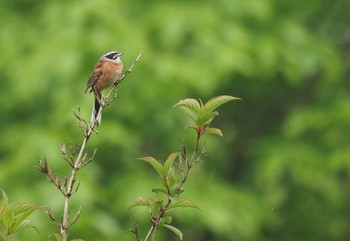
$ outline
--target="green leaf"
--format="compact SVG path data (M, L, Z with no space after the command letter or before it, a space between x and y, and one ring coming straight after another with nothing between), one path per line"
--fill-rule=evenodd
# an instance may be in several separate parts
M11 233L13 234L8 235L5 240L6 241L18 241L18 238L16 233Z
M222 131L220 129L216 128L206 128L205 131L205 133L208 133L217 135L222 137L223 135Z
M17 215L24 214L28 215L26 217L30 216L29 215L28 212L32 213L34 211L38 209L41 209L41 207L30 203L14 203L10 205L15 209L13 209L16 216Z
M25 219L35 211L39 209L42 209L42 207L33 204L27 203L15 203L9 205L13 211L15 215L15 221L13 225L13 229L14 231L18 231ZM29 225L27 222L25 225Z
M222 95L223 96L218 96L211 99L205 103L204 108L205 109L211 112L220 106L230 101L235 100L241 100L241 98L235 97L234 96Z
M132 201L130 205L129 210L135 207L140 206L144 206L151 207L153 205L154 201L152 198L140 197L138 197Z
M173 165L174 160L178 157L179 153L180 152L173 152L175 153L171 153L166 160L164 164L163 175L163 177L166 177L168 174L170 170L170 169Z
M193 99L183 99L185 100L181 100L176 104L173 107L187 114L196 122L198 117L198 114L201 108L201 106L199 102L197 100Z
M164 223L165 224L171 224L172 222L172 216L165 216L163 217Z
M39 231L34 223L28 220L24 220L23 223L22 221L16 231L20 231L24 229L31 228L35 229L39 234Z
M163 165L156 159L152 157L148 156L147 157L143 157L138 159L143 160L147 162L152 165L153 168L157 171L159 175L163 178L163 173L164 173L163 169Z
M9 241L10 240L6 235L28 228L33 228L39 231L31 221L25 219L36 210L42 208L38 206L28 203L12 203L8 204L8 199L6 193L1 189L3 198L0 200L1 204L0 221L2 221L0 224L2 234L1 236L5 235ZM10 237L15 238L15 234Z
M162 226L167 228L176 234L179 238L181 241L183 238L183 234L180 230L173 226L167 224L163 224Z
M198 125L203 128L211 122L218 114L218 112L216 111L211 112L205 109L202 109L200 113L200 115L198 119L197 124Z
M0 230L0 241L7 241L7 235L6 235L2 232Z
M153 202L151 208L151 214L154 216L158 216L160 211L163 207L163 200L157 200Z
M162 193L166 194L166 190L162 188L156 188L152 189L152 192L158 193Z
M7 233L9 234L13 232L13 228L14 220L15 216L12 210L8 209L7 210L3 212L2 219L6 227Z
M175 196L178 192L179 186L178 181L179 183L178 178L175 177L174 173L171 174L166 177L167 184L169 188L170 194L171 197ZM174 170L173 168L170 170Z
M4 190L2 189L0 189L2 193L2 198L0 200L0 216L1 218L1 213L5 210L8 204L8 198Z
M53 237L57 240L55 241L61 241L61 235L57 233L52 233L49 237L49 238Z
M187 128L194 129L196 132L198 130L198 126L195 122L195 124L191 124L185 127Z
M179 208L183 208L187 207L196 209L200 210L200 208L190 200L186 199L178 198L173 198L172 201L171 205L168 207L167 211L174 210L172 209Z

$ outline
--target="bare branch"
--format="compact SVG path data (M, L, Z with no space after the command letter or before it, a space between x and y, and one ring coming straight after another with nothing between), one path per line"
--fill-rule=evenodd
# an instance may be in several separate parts
M64 144L60 145L58 145L59 148L63 155L66 155L66 145Z
M69 224L68 229L70 227L79 219L82 208L81 204L78 211L72 220Z
M117 91L115 90L126 76L131 73L133 69L143 54L143 51L141 51L133 63L127 71L117 80L111 89L108 93L107 97L109 97L113 91ZM116 98L116 95L115 96Z
M130 230L130 232L132 232L135 236L136 241L140 241L139 236L139 231L138 222L136 220L132 220L133 226Z
M80 181L78 181L78 183L74 191L73 193L72 191L72 195L77 192L80 186Z
M47 208L47 213L50 218L54 223L56 226L60 226L61 224L57 221L52 212L50 208Z
M67 188L68 180L68 176L65 176L64 179L64 186L66 190Z

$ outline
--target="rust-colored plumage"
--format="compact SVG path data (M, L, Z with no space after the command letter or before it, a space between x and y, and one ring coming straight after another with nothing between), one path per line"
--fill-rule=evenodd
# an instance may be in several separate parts
M115 83L119 79L122 74L123 64L120 58L122 55L122 53L115 51L111 51L101 57L95 66L93 71L90 76L87 82L87 87L85 93L89 90L94 93L95 97L95 102L91 119L91 123L95 122L99 125L101 123L100 102L102 95L102 90L106 89Z

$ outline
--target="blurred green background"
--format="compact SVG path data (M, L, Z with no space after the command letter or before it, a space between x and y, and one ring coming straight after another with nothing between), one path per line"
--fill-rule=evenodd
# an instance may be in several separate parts
M143 235L149 223L142 208L127 211L131 200L140 195L148 195L158 182L157 174L146 164L135 159L141 156L152 155L163 160L170 152L179 150L181 142L192 143L193 133L183 128L190 120L171 107L182 98L200 98L205 101L214 96L225 94L241 97L244 101L230 102L219 109L220 114L213 124L224 132L224 138L209 135L205 139L209 156L190 176L183 195L196 203L203 211L184 209L174 213L174 224L183 231L185 240L245 241L298 240L349 240L350 228L350 83L348 79L350 74L350 2L346 0L325 1L313 0L284 0L148 1L76 0L70 1L0 0L0 134L0 187L6 191L11 201L25 201L47 206L59 217L63 206L63 196L36 169L38 160L46 156L56 174L63 175L70 171L58 150L58 144L80 144L82 137L72 110L80 107L84 116L90 118L93 95L84 94L87 79L98 58L109 50L121 50L125 67L129 67L140 51L144 50L144 55L132 73L120 86L118 100L105 110L99 136L93 136L88 146L89 152L98 147L97 158L77 175L81 183L78 193L72 199L73 212L83 205L82 217L70 230L70 238L81 238L87 240L134 240L129 230L132 217L139 220ZM43 211L32 216L40 231L28 230L20 234L20 240L47 240L50 234L58 231ZM156 240L177 240L176 236L166 229L157 234Z

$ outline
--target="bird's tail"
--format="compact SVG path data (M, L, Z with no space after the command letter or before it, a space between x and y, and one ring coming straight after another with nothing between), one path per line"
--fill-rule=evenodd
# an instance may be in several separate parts
M101 99L101 94L98 95L100 96L95 96L95 100L92 112L91 120L90 122L92 126L95 123L97 126L101 124L102 109L99 100L97 98Z

